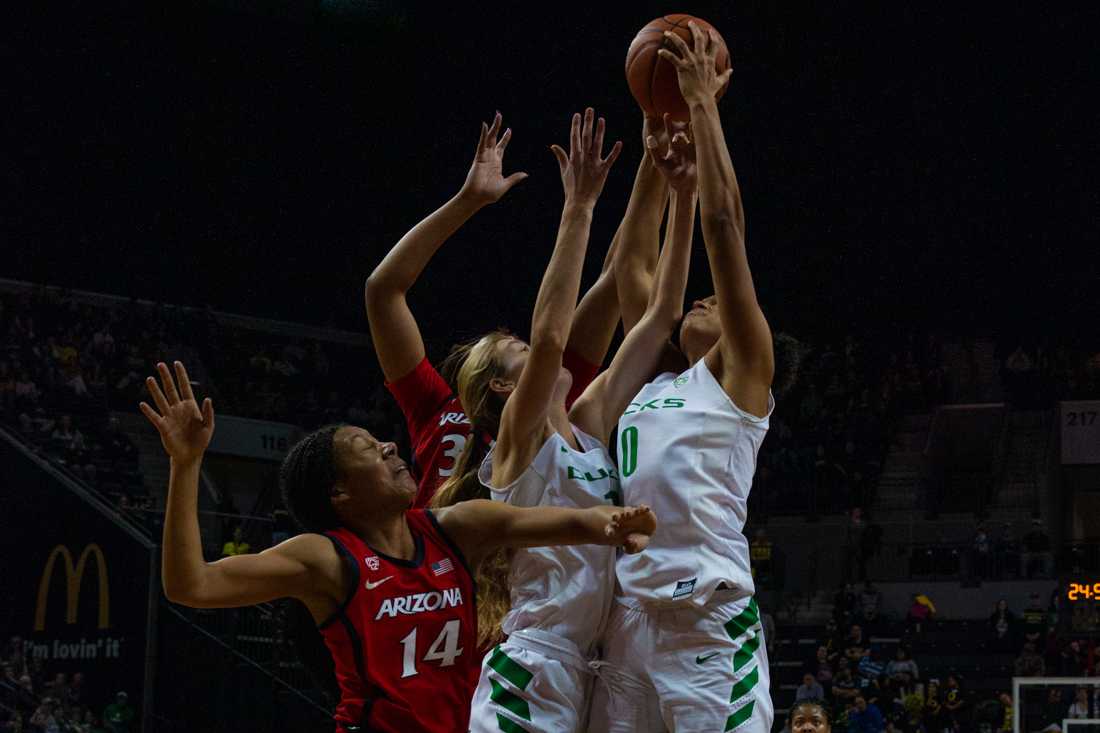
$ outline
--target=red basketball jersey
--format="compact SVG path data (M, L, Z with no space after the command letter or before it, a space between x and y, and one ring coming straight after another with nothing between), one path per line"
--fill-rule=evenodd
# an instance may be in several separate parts
M426 510L411 510L405 515L416 545L414 558L408 561L387 556L372 549L352 532L342 528L326 533L342 556L354 561L353 585L342 608L319 627L334 660L341 697L335 716L340 731L375 731L389 733L451 733L468 730L471 700L478 681L481 657L478 653L475 584L461 552L443 532L433 515Z
M415 474L418 478L418 492L414 504L415 509L427 507L437 488L452 474L456 462L472 432L472 427L460 402L445 381L425 358L408 374L386 385L395 398L405 418L413 452ZM566 403L568 408L597 375L599 367L586 362L568 349L563 356L563 365L573 375L573 382Z

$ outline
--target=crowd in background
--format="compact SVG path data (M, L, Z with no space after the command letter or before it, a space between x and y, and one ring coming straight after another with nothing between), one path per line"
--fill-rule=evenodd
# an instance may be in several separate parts
M16 635L10 638L3 652L0 675L0 732L12 733L129 733L138 729L134 711L125 691L119 690L109 702L92 698L83 672L68 674L52 670L43 660L29 653L29 645Z

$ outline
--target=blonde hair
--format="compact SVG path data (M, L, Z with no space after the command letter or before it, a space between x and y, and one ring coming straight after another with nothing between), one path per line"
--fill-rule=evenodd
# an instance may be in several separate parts
M432 507L444 507L468 500L489 498L489 493L478 478L478 470L489 449L489 441L498 433L504 400L490 388L490 381L504 373L504 365L499 356L498 343L513 336L505 329L498 329L481 337L456 345L441 366L441 371L453 377L455 389L472 427L471 434L456 461L452 473L438 489L431 502ZM510 608L510 590L508 578L511 562L511 551L500 550L483 560L475 571L475 578L478 588L477 610L478 616L478 643L483 647L502 638L501 621Z

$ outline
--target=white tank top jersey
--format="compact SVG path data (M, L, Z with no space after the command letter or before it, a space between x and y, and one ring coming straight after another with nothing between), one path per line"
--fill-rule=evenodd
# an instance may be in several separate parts
M520 549L515 551L510 568L511 607L502 624L505 633L510 634L519 629L538 629L570 639L584 655L591 653L604 628L611 606L614 583L615 548L610 546L580 545ZM479 480L491 491L492 499L521 507L548 506L582 508L619 503L620 493L618 471L605 446L598 440L573 427L581 451L573 450L557 432L547 440L523 474L508 486L498 489L490 485L494 447L479 467Z
M721 583L746 595L754 593L748 541L742 532L747 516L747 502L753 479L758 451L767 431L774 400L769 392L767 416L753 416L735 405L705 364L704 358L680 375L667 372L642 388L618 422L618 456L625 505L647 504L656 512L658 527L644 552L620 557L615 571L624 597L652 606L705 604Z

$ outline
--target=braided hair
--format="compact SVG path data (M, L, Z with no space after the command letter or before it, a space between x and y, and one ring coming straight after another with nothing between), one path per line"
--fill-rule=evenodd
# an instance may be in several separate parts
M292 517L305 531L319 533L339 526L340 520L331 502L331 489L340 477L334 454L334 434L346 424L329 424L307 435L290 449L280 468L280 483L283 500Z

